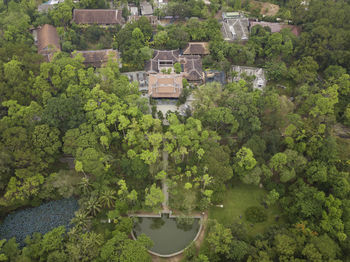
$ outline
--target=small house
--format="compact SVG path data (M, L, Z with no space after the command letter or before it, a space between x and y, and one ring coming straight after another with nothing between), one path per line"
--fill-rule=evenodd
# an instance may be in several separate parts
M148 93L150 97L155 98L179 98L183 88L182 82L182 78L183 79L181 74L165 74L160 73L156 74L150 74L149 76L148 87Z

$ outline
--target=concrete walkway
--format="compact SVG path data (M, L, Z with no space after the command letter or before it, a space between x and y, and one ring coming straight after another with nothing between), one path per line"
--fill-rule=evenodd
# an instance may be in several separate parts
M167 179L167 175L162 181L162 191L164 195L164 200L162 204L163 211L161 211L167 213L170 211L168 205L169 195L168 190L168 186L166 181ZM167 152L163 150L162 154L163 162L163 169L166 173L167 172L168 162L168 152Z

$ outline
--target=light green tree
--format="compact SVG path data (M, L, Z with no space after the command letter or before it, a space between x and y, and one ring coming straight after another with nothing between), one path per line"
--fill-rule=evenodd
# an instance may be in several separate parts
M152 208L157 208L164 200L164 195L161 189L159 188L154 184L149 188L146 188L145 205Z

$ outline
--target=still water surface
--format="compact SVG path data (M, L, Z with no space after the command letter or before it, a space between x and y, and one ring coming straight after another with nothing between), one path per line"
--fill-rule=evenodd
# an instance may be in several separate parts
M185 248L193 241L197 234L200 227L199 223L200 219L196 218L191 219L191 223L187 224L182 223L178 221L174 218L170 218L166 217L159 218L137 217L134 228L134 234L137 238L137 236L143 233L149 237L154 242L154 246L150 250L157 253L161 255L166 255L174 253L180 251Z

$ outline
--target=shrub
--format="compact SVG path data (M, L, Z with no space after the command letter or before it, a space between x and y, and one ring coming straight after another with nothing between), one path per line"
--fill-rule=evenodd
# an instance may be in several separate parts
M249 222L256 223L262 222L266 221L267 217L267 215L265 211L262 207L256 206L251 207L247 208L245 212L246 218Z

